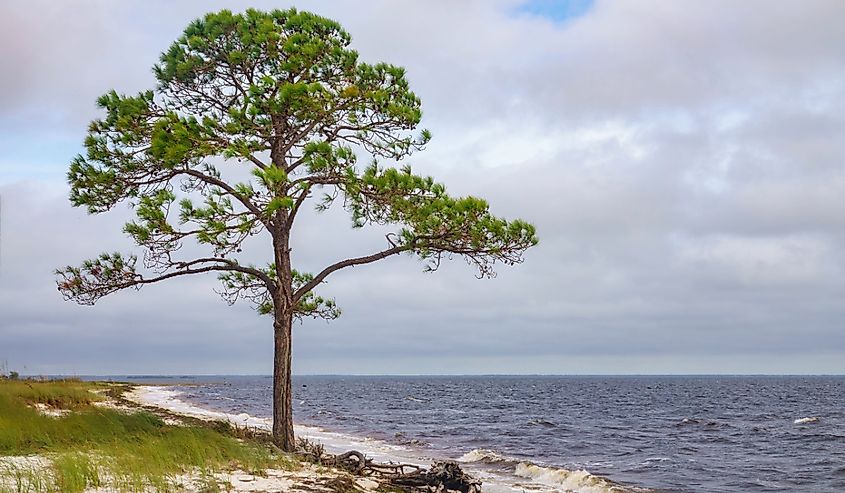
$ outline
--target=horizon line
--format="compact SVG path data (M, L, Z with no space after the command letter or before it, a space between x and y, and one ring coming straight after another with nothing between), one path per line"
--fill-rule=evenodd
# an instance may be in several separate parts
M391 373L302 373L291 375L295 377L641 377L650 376L654 377L739 376L826 376L838 377L845 376L845 373L476 373L433 374ZM141 373L65 374L26 374L20 373L20 377L114 377L147 378L169 377L174 378L213 377L273 377L271 373L199 373L195 374L181 373L163 373L159 374Z

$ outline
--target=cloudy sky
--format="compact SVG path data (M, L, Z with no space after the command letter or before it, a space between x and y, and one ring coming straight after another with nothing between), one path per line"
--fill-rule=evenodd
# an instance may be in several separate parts
M486 196L497 214L534 221L542 243L528 253L524 265L500 269L496 280L478 280L459 258L428 275L412 257L401 257L335 274L321 291L336 298L345 315L335 322L308 322L295 328L294 370L304 373L845 373L845 106L844 5L838 1L646 1L636 2L512 0L384 2L301 2L295 5L337 19L349 30L363 59L403 65L423 102L425 126L435 134L432 143L410 161L417 171L437 177L453 194ZM80 151L87 123L98 115L94 99L111 88L130 93L154 86L150 67L190 20L224 6L224 2L9 1L0 4L0 363L26 373L115 374L269 374L272 357L270 321L243 305L228 306L215 295L216 279L195 277L110 296L91 308L64 302L55 288L52 270L108 250L133 251L120 229L131 213L125 207L94 217L69 205L64 177L70 159ZM351 229L341 210L309 217L299 227L293 253L305 270L380 249L384 240L378 232ZM277 2L225 2L232 9L288 7Z

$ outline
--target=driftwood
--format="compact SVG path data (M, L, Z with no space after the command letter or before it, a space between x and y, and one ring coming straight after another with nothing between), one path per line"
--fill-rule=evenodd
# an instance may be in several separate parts
M355 450L335 455L326 453L322 445L301 439L298 443L298 451L309 459L321 464L337 467L359 476L371 477L385 484L411 491L430 493L445 493L450 491L465 493L481 493L481 482L463 471L457 463L450 461L437 461L428 469L413 464L397 463L375 463L360 452Z
M457 463L448 461L434 463L428 471L421 470L414 473L397 475L389 480L390 484L397 486L408 488L408 487L430 492L457 491L464 493L481 493L481 482L463 471Z

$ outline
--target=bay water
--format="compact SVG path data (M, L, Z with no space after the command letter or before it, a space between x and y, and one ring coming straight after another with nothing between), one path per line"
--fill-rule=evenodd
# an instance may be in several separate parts
M395 452L397 460L415 459L421 463L438 459L454 459L485 480L484 490L609 492L642 491L691 492L845 492L845 376L298 376L294 378L294 410L296 423L352 441L372 445L372 451ZM156 382L176 391L177 398L196 406L222 412L263 417L271 417L271 376L121 377L129 381Z

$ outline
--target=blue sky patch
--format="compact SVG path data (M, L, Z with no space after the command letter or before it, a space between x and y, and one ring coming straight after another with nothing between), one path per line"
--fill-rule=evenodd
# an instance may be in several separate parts
M0 185L7 184L18 181L33 180L43 180L60 183L64 182L69 164L73 157L84 150L81 145L82 138L69 139L56 136L51 136L46 139L42 136L35 137L25 132L20 133L10 133L0 137L0 147L3 151L0 155Z
M557 23L563 23L582 16L591 10L594 4L594 0L528 0L520 5L516 10L517 13L545 17Z

